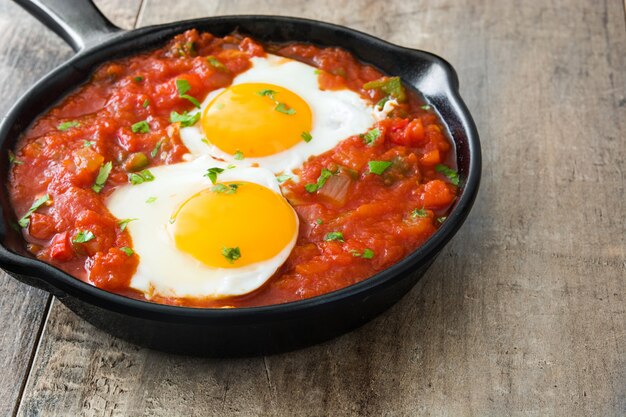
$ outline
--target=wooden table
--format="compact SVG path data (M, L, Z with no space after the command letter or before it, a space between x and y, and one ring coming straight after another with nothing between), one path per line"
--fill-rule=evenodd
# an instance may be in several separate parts
M128 28L202 16L244 13L297 15L333 22L362 30L401 45L428 50L447 58L458 70L462 93L475 118L483 140L484 164L482 187L470 218L417 287L389 312L356 331L332 341L289 354L237 360L200 359L174 356L143 349L113 338L84 322L48 295L1 275L0 280L0 369L0 415L111 416L303 415L546 416L626 416L626 31L623 1L568 0L519 2L495 0L436 1L260 0L99 0L101 8L116 24ZM70 49L17 6L5 0L0 3L1 113L5 112L25 88L71 55Z

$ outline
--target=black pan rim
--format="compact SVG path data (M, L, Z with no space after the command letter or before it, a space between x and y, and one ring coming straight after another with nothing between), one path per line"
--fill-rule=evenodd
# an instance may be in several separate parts
M360 282L338 290L306 299L285 303L254 307L228 308L200 308L165 305L135 299L109 292L82 281L42 261L17 254L0 244L0 265L29 271L32 276L43 280L60 291L106 309L136 316L164 320L187 318L193 320L247 320L251 318L259 320L275 316L299 314L307 314L320 305L340 302L349 298L365 295L402 277L403 273L432 261L437 254L457 232L468 215L477 193L481 174L481 156L478 132L469 112L459 94L456 73L447 61L429 52L399 46L359 31L339 25L308 19L284 16L262 15L229 15L188 20L140 28L132 31L116 33L110 39L80 52L42 78L21 97L3 119L0 125L0 145L8 140L8 131L24 106L33 99L30 95L68 66L76 68L90 56L95 55L112 46L155 35L166 40L176 34L192 28L218 22L233 24L237 26L243 22L263 20L273 24L284 23L313 26L317 28L336 31L361 39L374 47L396 50L412 57L417 61L426 61L432 65L437 65L446 73L447 81L442 88L445 97L458 114L462 128L466 134L470 157L469 168L461 194L447 220L424 244L397 263ZM110 54L106 59L100 60L97 65L116 58ZM151 48L145 47L134 53L140 53ZM351 50L350 46L336 45Z

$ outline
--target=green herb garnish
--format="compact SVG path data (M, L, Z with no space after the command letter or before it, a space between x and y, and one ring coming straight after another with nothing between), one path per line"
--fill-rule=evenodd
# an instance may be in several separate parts
M453 185L458 186L459 184L459 179L457 171L454 170L442 164L438 164L435 168L436 172L440 173L446 176L450 181Z
M447 216L444 216L437 218L437 222L441 224L447 219Z
M77 234L72 240L73 243L85 243L95 238L95 235L90 231L86 231L80 230Z
M310 132L305 131L301 133L301 135L302 139L307 143L311 141L313 138Z
M66 131L71 128L80 126L80 123L77 121L65 121L67 122L60 123L57 127L58 130L61 131Z
M228 68L217 59L217 58L213 56L209 56L206 58L210 65L219 70L224 71L228 71Z
M386 93L396 99L397 101L402 102L406 100L406 94L401 82L400 77L383 77L383 78L365 83L362 87L367 90L372 89L377 89L382 91Z
M132 125L131 129L133 133L149 133L150 131L150 126L147 121L143 120Z
M277 177L276 178L279 183L282 183L292 178L291 175L285 174L281 175L280 175Z
M137 76L133 78L134 81L138 83L142 81L143 81L144 78L141 76Z
M133 185L136 185L141 184L145 182L150 182L154 180L155 178L153 174L147 169L146 169L139 172L129 174L128 178L130 183Z
M278 92L274 90L268 89L263 89L265 90L258 91L257 94L262 97L268 97L273 100L276 100L275 97L276 94L278 94Z
M225 169L217 167L213 167L208 169L206 174L203 175L207 177L211 180L212 184L216 184L216 182L218 174L222 173Z
M157 199L157 197L153 196L149 197L145 202L149 204L150 204L156 201Z
M431 108L431 106L429 105L424 105L419 107L422 109L425 110L430 110Z
M317 219L315 220L317 221L315 221L317 225L319 225L323 224L323 220L319 218Z
M138 220L138 218L127 218L129 219L125 219L121 220L117 223L120 228L120 231L124 231L129 223L133 221Z
M412 218L424 218L428 217L428 213L427 212L424 208L418 209L419 208L415 208L410 214Z
M92 187L92 190L98 194L103 189L106 182L108 178L112 168L112 162L109 161L101 166L98 173L96 178L95 183Z
M164 141L164 139L162 139L158 141L153 149L150 154L152 158L155 158L157 155L161 146Z
M88 148L86 147L91 147L95 145L95 143L94 141L84 140L83 143L83 147Z
M237 160L243 160L244 158L244 153L238 150L233 156L234 159Z
M326 234L324 238L325 241L335 241L344 242L344 238L342 232L330 232Z
M143 108L147 108L150 104L149 100L147 98L143 103L143 105L142 103Z
M355 257L360 257L364 259L372 259L374 256L374 251L368 248L365 248L362 253L355 250L351 251L351 254Z
M124 252L127 256L130 256L134 254L134 250L128 247L121 247L120 250Z
M200 108L201 106L197 99L191 96L186 94L191 88L191 87L188 81L184 79L177 79L176 82L176 87L179 94L179 97L186 99L192 103L195 107Z
M15 165L23 164L23 161L18 160L13 152L9 150L8 153L8 160L10 164L17 164Z
M362 135L363 142L368 145L373 145L375 141L379 138L380 134L381 133L379 128L375 128Z
M287 115L292 115L296 113L296 109L290 108L284 103L280 102L279 101L274 108L274 110Z
M334 173L331 171L325 168L324 167L321 171L320 175L316 183L310 183L305 185L305 190L310 193L312 193L318 190L322 187L323 187L326 182Z
M228 185L221 183L219 183L214 185L211 189L211 191L218 193L230 194L234 194L237 190L240 185L235 183L229 184Z
M170 115L170 122L174 123L179 121L182 127L186 127L191 126L197 123L201 116L200 112L196 112L195 114L190 114L186 111L180 114L173 110Z
M391 97L388 96L384 97L376 103L376 107L380 110L382 110L387 102L391 99L389 98Z
M232 264L237 260L241 258L241 253L239 247L223 247L221 252L222 254L230 264Z
M369 161L368 164L369 168L369 172L373 174L380 175L393 164L389 161Z
M264 97L269 97L275 104L274 110L287 115L292 115L296 113L296 110L287 106L285 103L277 101L275 96L279 93L274 90L269 89L265 89L257 92L258 95Z
M18 220L19 227L25 228L29 225L31 215L40 207L46 203L50 200L49 194L45 194L45 195L35 200L25 215Z

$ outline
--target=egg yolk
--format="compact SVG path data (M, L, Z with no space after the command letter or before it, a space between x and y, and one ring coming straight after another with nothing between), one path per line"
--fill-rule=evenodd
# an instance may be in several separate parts
M309 133L312 126L312 113L307 103L299 96L287 89L276 85L261 83L244 83L230 86L214 98L205 109L202 116L202 128L208 140L223 151L232 155L241 152L244 157L262 157L274 154L290 148L303 140L303 133Z
M178 249L189 254L207 266L223 268L235 268L270 259L280 253L297 235L297 219L295 213L284 197L261 185L248 182L225 182L193 195L180 206L172 218L171 233Z

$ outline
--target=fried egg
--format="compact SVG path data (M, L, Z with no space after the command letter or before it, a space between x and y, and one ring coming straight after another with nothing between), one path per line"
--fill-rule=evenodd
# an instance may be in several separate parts
M144 293L148 300L156 295L166 297L204 297L217 298L246 294L260 287L285 261L296 243L298 231L297 214L282 195L276 177L267 169L229 165L204 155L192 161L151 168L154 181L119 187L108 198L106 204L111 213L123 221L133 240L133 249L140 259L138 267L130 283L131 287ZM215 184L206 176L208 168L213 168Z
M193 155L209 155L227 161L242 159L248 165L258 165L275 173L288 172L300 167L311 156L320 154L333 148L341 141L353 135L366 132L380 116L375 107L351 90L324 91L319 88L316 68L291 59L269 54L265 57L252 57L251 68L237 76L229 87L211 92L199 108L189 114L201 113L201 120L193 126L181 128L180 135L183 142Z

